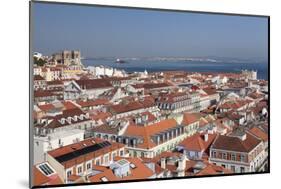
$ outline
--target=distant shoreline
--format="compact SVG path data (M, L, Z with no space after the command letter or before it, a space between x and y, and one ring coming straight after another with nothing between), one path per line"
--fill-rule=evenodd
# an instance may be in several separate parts
M167 62L196 62L200 63L201 62L206 63L204 62L217 63L228 63L233 64L237 63L252 64L268 64L267 60L253 60L244 59L224 58L216 58L218 59L212 58L207 58L187 57L141 57L143 58L135 57L121 57L120 59L127 61L133 61L131 62L138 61L155 61L160 62L158 61ZM114 61L118 58L114 57L95 57L97 58L90 57L86 57L81 60L94 60L98 61L101 60L106 60L110 61L110 60Z

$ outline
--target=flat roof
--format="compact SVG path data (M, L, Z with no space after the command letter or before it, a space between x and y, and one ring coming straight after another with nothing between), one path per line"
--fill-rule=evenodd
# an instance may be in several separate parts
M86 147L78 150L76 150L72 152L67 153L57 157L54 158L60 163L68 161L83 155L99 150L105 147L113 145L110 142L106 141L105 141L103 142L89 146Z

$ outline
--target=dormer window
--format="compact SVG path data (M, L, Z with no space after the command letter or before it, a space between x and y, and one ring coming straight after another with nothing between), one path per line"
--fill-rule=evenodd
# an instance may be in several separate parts
M124 150L120 150L119 153L120 156L122 157L124 154Z
M61 120L61 124L64 124L65 122L65 118L62 118Z

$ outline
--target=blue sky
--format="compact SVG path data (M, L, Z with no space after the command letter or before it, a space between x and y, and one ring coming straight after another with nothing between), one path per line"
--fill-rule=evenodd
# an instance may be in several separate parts
M64 49L80 49L83 57L149 57L153 56L198 57L212 56L225 57L248 59L254 59L258 58L267 59L268 41L267 18L259 17L231 16L223 15L203 14L184 12L172 12L149 10L130 9L71 5L54 4L34 3L33 12L33 50L49 55L57 51Z

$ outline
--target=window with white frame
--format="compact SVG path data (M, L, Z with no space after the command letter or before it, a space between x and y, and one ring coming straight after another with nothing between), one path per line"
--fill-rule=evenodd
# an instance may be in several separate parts
M216 158L216 151L212 151L212 154L213 158Z
M121 157L124 155L124 150L120 150L119 153Z
M227 153L223 153L223 159L227 159Z
M104 158L104 164L108 164L109 162L109 155L105 155Z
M235 171L235 166L231 166L231 169L234 173Z
M236 155L235 154L231 154L231 159L232 161L236 161Z
M96 159L95 163L96 165L100 165L100 159Z
M68 170L67 173L67 178L72 174L72 170Z
M77 169L77 173L78 175L82 173L82 166L78 166Z
M89 170L91 169L91 162L88 162L86 165L86 169Z
M245 160L245 156L242 154L241 153L240 160L240 161L244 162Z
M115 153L114 151L112 154L112 160L114 160L114 159L117 155L116 151Z

